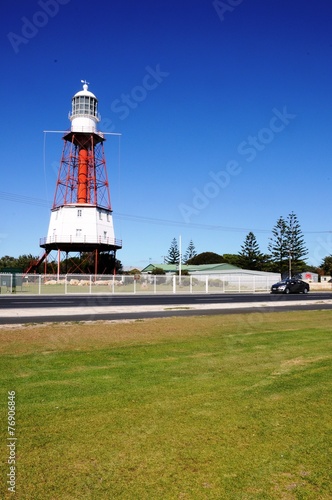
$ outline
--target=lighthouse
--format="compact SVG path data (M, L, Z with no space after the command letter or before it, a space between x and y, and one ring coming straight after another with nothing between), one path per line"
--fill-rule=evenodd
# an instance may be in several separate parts
M63 137L64 142L47 236L40 241L40 247L46 250L40 262L46 258L49 253L54 250L58 252L58 274L60 266L61 253L65 252L67 258L69 253L92 254L94 261L94 270L96 274L104 271L98 267L100 254L105 253L112 254L114 263L116 259L116 251L122 248L122 242L115 238L109 187L104 150L105 136L97 127L100 117L98 113L98 101L96 97L88 88L88 82L82 81L83 89L75 94L72 99L72 107L69 113L70 129Z

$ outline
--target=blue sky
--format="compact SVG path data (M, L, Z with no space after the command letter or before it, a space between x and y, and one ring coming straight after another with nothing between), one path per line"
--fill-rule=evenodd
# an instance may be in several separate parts
M90 82L89 89L98 97L102 131L120 133L122 137L108 136L105 146L116 237L123 240L123 248L117 255L124 265L143 267L150 262L161 263L173 239L181 237L183 253L192 238L197 252L238 253L249 231L254 232L262 252L266 252L272 229L279 217L294 211L298 217L309 252L308 263L317 266L325 256L332 253L331 192L332 3L328 0L312 2L275 0L181 0L130 0L108 1L66 0L15 1L4 0L2 7L1 25L3 114L0 197L0 255L40 254L39 238L46 237L62 148L61 134L44 134L43 130L65 130L71 126L68 117L72 96L81 89L81 78Z

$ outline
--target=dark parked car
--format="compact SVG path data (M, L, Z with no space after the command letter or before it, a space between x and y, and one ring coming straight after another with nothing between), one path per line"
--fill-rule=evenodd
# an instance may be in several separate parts
M310 289L309 284L299 279L295 278L290 278L292 279L286 279L279 282L271 286L271 293L283 293L287 294L292 293L308 293Z

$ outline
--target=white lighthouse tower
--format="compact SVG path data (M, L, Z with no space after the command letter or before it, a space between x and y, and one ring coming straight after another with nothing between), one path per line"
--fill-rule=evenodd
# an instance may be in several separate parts
M40 246L46 250L43 259L53 250L58 250L58 273L61 252L93 253L95 272L101 272L98 267L100 253L112 253L115 262L116 250L122 248L122 242L115 239L110 195L103 144L105 139L102 133L97 130L97 125L100 120L98 112L98 101L95 95L88 90L88 82L82 81L83 89L75 94L72 99L72 109L68 116L71 122L71 129L63 137L64 143L47 237L41 240Z

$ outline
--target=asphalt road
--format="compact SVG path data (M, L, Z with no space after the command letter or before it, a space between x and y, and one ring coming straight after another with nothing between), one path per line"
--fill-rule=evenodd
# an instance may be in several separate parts
M215 294L128 295L124 296L116 295L76 295L24 296L20 295L0 296L0 324L12 324L72 321L118 320L173 316L188 316L192 315L264 312L298 310L332 309L332 292L312 292L306 295L300 294L292 295L250 294Z

